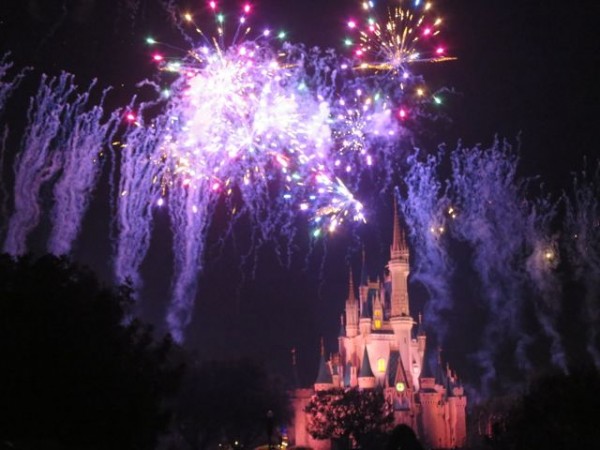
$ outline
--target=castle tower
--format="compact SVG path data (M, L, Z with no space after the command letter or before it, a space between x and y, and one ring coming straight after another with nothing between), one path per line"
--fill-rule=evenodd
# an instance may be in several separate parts
M425 444L430 447L435 448L445 448L445 438L444 407L443 397L440 386L436 384L436 375L431 369L429 362L426 357L423 362L424 366L421 375L420 381L419 400L421 404L420 430L420 434Z
M348 284L348 294L341 319L338 339L339 351L326 360L322 341L319 372L313 389L297 389L294 399L294 412L299 415L294 422L295 445L302 445L321 450L330 450L330 442L313 440L307 433L305 408L314 392L330 389L334 387L369 389L379 386L383 387L385 397L394 410L394 424L405 424L416 430L421 440L432 448L452 448L463 446L466 441L466 398L463 388L449 368L443 370L439 353L436 364L429 365L427 359L429 352L423 321L419 314L418 329L413 337L413 327L417 324L410 315L408 292L409 260L409 251L405 237L400 225L397 206L394 205L393 236L386 279L370 280L367 273L363 248L363 263L358 287L350 270Z
M380 294L373 297L373 321L372 325L374 330L379 330L383 327L384 315L383 303L381 297L382 292L383 294L383 288L380 282L379 290Z
M404 234L400 227L396 203L394 202L393 242L390 251L390 260L388 264L392 285L391 302L391 317L398 317L409 316L408 290L407 281L409 273L409 251L406 243Z
M355 295L354 285L352 272L350 269L349 276L349 288L348 297L346 301L345 309L346 317L346 335L349 339L355 337L358 333L359 309L358 301Z
M450 414L452 437L451 445L454 447L462 447L466 445L467 436L466 423L466 413L467 399L462 385L456 381L452 389L448 399Z
M390 260L388 264L388 268L390 273L391 287L391 314L390 323L398 342L398 346L404 367L412 368L411 347L412 333L411 333L414 322L410 315L408 300L409 251L405 240L404 233L401 231L396 203L394 200L393 242L390 251Z

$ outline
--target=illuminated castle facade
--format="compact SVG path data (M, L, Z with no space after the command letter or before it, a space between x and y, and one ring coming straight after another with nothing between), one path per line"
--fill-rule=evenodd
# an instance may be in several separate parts
M330 442L314 440L307 432L307 418L305 408L315 391L332 389L357 387L361 389L383 388L385 396L394 407L394 425L405 424L411 427L428 448L453 448L465 446L466 437L466 398L463 388L450 368L442 366L439 352L434 368L427 364L426 349L427 339L419 321L418 327L410 314L407 281L409 273L409 250L395 213L392 244L388 266L389 275L385 281L374 282L367 279L360 280L357 298L352 273L349 282L349 291L345 306L345 315L338 339L339 350L327 362L322 351L319 373L312 389L296 389L294 401L294 422L291 428L290 437L294 445L326 450L330 448Z

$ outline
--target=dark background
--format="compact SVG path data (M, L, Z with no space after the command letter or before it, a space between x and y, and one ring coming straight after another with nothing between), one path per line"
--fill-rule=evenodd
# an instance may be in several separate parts
M445 20L444 35L450 53L458 57L458 61L418 67L431 85L455 90L444 106L450 120L431 129L423 143L428 150L443 142L454 148L460 138L465 146L489 145L496 135L520 143L523 175L537 175L556 194L569 182L571 171L582 169L584 155L594 160L599 154L595 139L600 117L600 34L597 27L599 3L520 0L441 0L435 3ZM348 264L357 273L360 269L360 248L365 244L369 273L379 275L388 257L392 216L390 198L381 198L377 204L369 206L369 224L344 230L326 242L312 246L307 238L297 240L298 250L290 266L280 264L269 244L259 251L257 264L241 262L250 225L240 223L236 239L217 246L215 241L225 222L223 211L218 211L210 233L205 272L201 277L195 314L186 344L202 357L252 356L266 361L270 368L286 375L290 373L290 348L297 347L301 381L311 383L316 374L320 336L324 336L327 349L334 350L348 281ZM18 122L19 104L36 85L41 73L56 74L63 70L74 73L83 87L96 77L100 87L113 86L108 105L121 106L129 101L139 80L156 77L156 69L144 40L147 35L180 47L182 55L187 48L166 10L158 0L3 0L0 6L0 51L11 51L16 67L30 66L34 68L22 86L7 115ZM342 49L346 21L360 10L358 0L256 0L254 22L285 29L291 41ZM146 283L139 309L142 317L160 325L168 299L170 271L170 240L166 217L158 216L155 236L143 269ZM101 185L86 219L85 232L77 246L75 257L109 279L111 246L109 240L108 205ZM425 299L418 287L412 286L412 313L419 313ZM190 10L200 12L205 2L172 2L177 5L194 5ZM448 350L450 355L461 353L458 336Z

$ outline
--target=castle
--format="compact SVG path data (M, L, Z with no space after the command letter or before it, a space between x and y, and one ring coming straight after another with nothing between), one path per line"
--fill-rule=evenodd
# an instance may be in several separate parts
M428 448L453 448L465 446L466 440L466 395L456 376L449 367L443 368L438 350L437 362L432 369L428 363L426 348L427 338L419 320L418 328L410 314L407 281L409 273L409 252L396 212L394 216L393 238L388 266L389 275L385 281L373 282L363 276L356 296L352 274L350 273L348 297L345 304L345 312L338 340L339 350L326 362L322 348L319 372L313 388L294 390L294 420L289 433L291 442L296 445L321 450L328 450L331 446L330 441L317 440L312 438L307 431L307 416L305 409L314 392L336 388L349 388L370 389L381 387L388 402L393 405L394 425L405 424L411 427Z

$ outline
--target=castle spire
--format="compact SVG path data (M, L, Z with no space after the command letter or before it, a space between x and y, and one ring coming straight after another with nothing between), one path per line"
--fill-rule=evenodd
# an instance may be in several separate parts
M392 260L397 260L403 257L408 257L408 249L404 233L400 225L397 202L395 198L393 203L394 207L393 232L393 238L392 245L390 251L390 255Z
M349 285L348 302L352 302L352 303L356 302L356 298L354 286L352 270L350 267L349 272Z
M392 285L391 294L391 317L409 316L408 291L407 281L409 273L409 253L404 234L401 229L396 198L394 198L393 238L390 250L390 260L388 264L388 268L390 273L390 280ZM405 365L408 365L409 361L404 360Z
M299 378L297 368L296 349L294 346L291 350L292 366L292 370L293 380L295 387L295 388L299 388L300 386Z
M368 278L366 264L366 251L363 243L362 254L362 264L360 278L360 285L367 285L368 283Z

